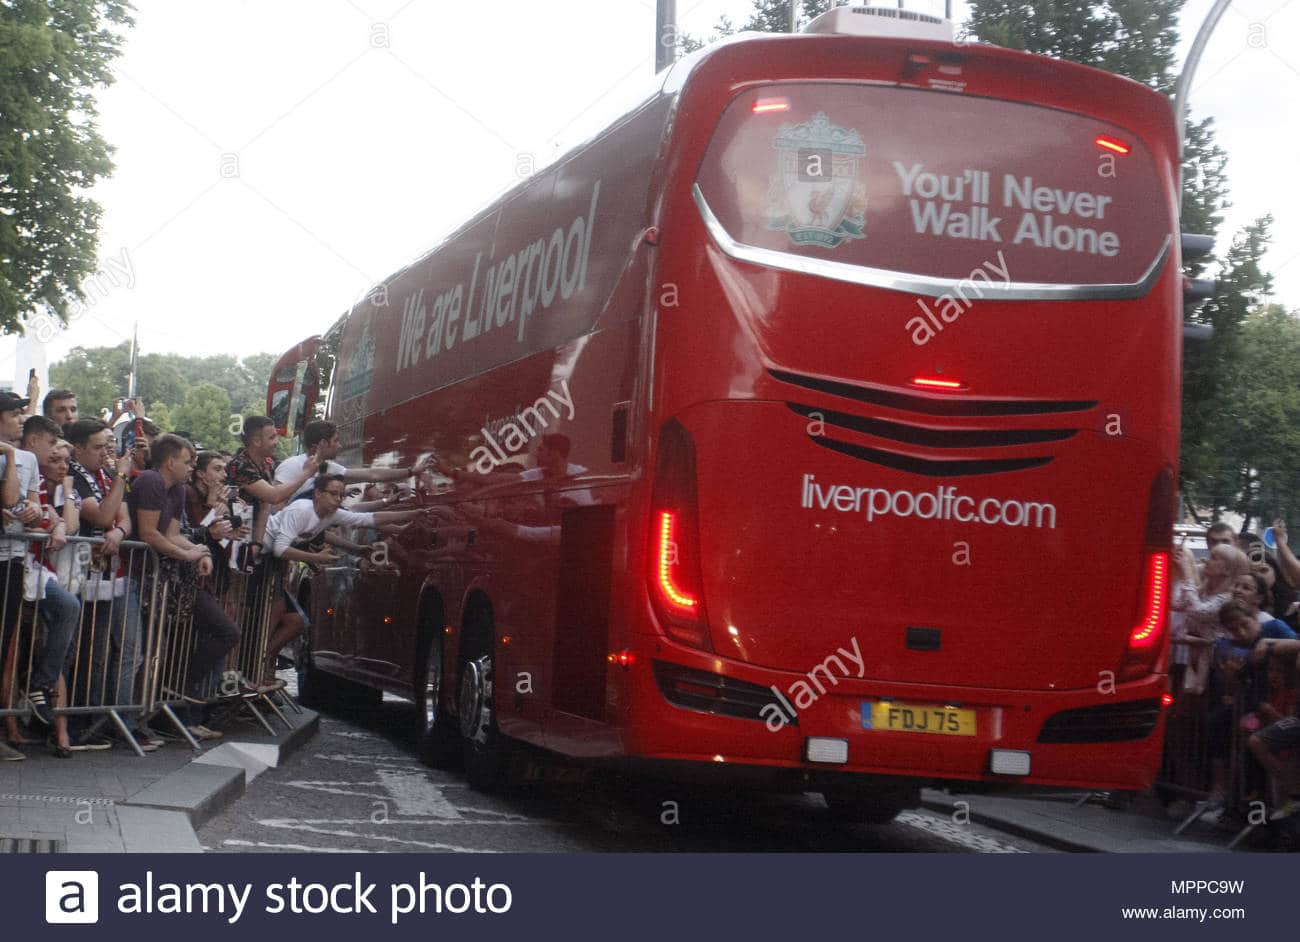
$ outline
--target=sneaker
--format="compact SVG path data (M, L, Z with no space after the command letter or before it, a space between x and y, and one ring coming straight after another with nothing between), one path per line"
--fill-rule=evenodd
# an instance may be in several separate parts
M34 689L28 692L27 701L34 719L43 725L49 727L53 726L55 717L45 691L38 689Z
M224 734L219 731L213 730L203 725L186 727L190 733L195 739L200 741L215 740L223 738Z
M146 743L152 744L156 747L160 747L165 744L165 740L162 738L145 723L140 723L137 728L133 732L133 736L142 746Z
M1300 812L1300 799L1296 798L1292 798L1272 813L1269 818L1270 823L1284 820Z
M0 742L0 761L10 762L11 761L22 761L27 757L22 753L3 742Z

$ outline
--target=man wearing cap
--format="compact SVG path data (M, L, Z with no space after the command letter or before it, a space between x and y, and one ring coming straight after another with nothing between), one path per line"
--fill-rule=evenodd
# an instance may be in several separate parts
M30 400L7 390L0 392L0 461L3 465L3 478L0 482L0 501L3 505L4 534L22 534L27 526L34 526L41 518L39 495L39 466L35 455L17 447L22 435L22 423ZM26 540L0 538L0 666L5 663L10 643L15 636L23 601L24 562L26 551ZM23 754L0 742L0 761L22 760Z

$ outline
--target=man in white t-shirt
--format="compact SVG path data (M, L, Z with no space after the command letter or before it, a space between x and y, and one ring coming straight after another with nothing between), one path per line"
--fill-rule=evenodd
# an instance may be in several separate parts
M433 510L429 509L359 513L341 509L346 490L344 475L317 474L310 500L295 500L269 518L265 531L265 545L270 553L291 562L300 562L318 566L335 562L339 558L325 547L325 543L356 551L365 550L330 531L336 527L371 527L379 529L400 527ZM303 628L296 618L281 622L267 646L264 676L272 676L275 657Z
M309 458L315 457L320 465L319 476L330 475L342 476L347 483L368 482L376 483L402 481L420 473L424 469L420 463L411 468L386 468L370 467L348 468L333 460L341 449L337 427L334 423L322 420L313 420L306 425L303 431L304 454L292 456L280 463L276 469L274 478L277 485L299 479ZM290 498L291 502L310 497L313 490L313 479L308 479Z

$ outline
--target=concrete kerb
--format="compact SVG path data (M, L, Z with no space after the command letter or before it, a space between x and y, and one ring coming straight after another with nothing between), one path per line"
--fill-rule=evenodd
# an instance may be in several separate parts
M922 795L924 807L949 816L959 813L969 820L1061 851L1077 853L1215 853L1223 851L1226 840L1192 840L1176 837L1171 832L1171 821L1145 813L1136 807L1128 811L1095 807L1078 807L1076 802L1061 798L967 795L925 790Z
M247 783L267 768L276 767L315 736L319 729L319 714L305 709L296 725L273 738L254 734L236 734L179 769L119 803L118 808L132 808L184 815L193 832L244 795Z
M1099 847L1026 825L1001 815L987 813L978 809L964 798L954 797L944 793L926 790L922 794L922 807L949 816L957 811L959 802L966 806L961 810L969 819L985 826L1065 852L1076 853L1102 853L1107 851Z

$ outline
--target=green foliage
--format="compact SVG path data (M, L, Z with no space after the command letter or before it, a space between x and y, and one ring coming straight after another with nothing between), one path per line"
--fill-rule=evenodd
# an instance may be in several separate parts
M1227 155L1214 139L1213 118L1208 118L1199 123L1189 121L1186 130L1183 164L1183 187L1181 211L1181 225L1184 232L1216 236L1223 220L1223 210L1228 207ZM1189 277L1199 277L1214 258L1208 257L1185 263L1184 270Z
M738 28L728 16L721 16L708 39L685 33L679 33L679 52L687 54L740 31L776 32L783 33L790 31L788 0L755 0L754 10L749 19ZM833 0L801 0L799 23L800 28L816 16L829 10Z
M121 49L121 29L131 25L130 5L122 0L5 0L0 3L0 187L0 332L20 332L22 323L47 309L66 323L69 307L85 297L81 283L96 270L100 207L84 193L111 170L110 149L96 129L95 89L112 83L110 65Z
M1202 503L1216 510L1229 509L1244 516L1247 529L1261 519L1266 526L1275 515L1296 519L1300 511L1300 464L1293 459L1300 450L1300 322L1279 305L1267 305L1245 316L1235 337L1240 353L1216 400L1219 410L1212 424L1217 453L1224 457L1207 476Z
M1186 0L1000 0L972 0L967 32L973 38L1007 48L1022 50L1088 65L1125 76L1163 91L1171 91L1176 80L1177 15Z
M177 427L175 423L173 408L164 402L147 403L147 415L163 432L174 432Z
M1184 347L1183 441L1180 474L1184 491L1208 508L1230 507L1248 483L1239 476L1241 447L1234 432L1243 408L1238 398L1243 377L1267 366L1267 362L1245 363L1242 358L1247 350L1241 336L1249 314L1259 306L1272 289L1272 278L1261 266L1269 242L1272 217L1265 215L1235 237L1228 251L1217 294L1203 305L1197 319L1214 327L1211 339Z
M212 383L204 383L189 390L182 405L175 413L174 420L177 430L188 432L205 447L211 449L232 451L238 446L236 436L229 431L233 427L230 397L224 389Z
M255 408L243 414L264 413L265 391L277 355L259 352L242 358L231 355L197 357L174 354L151 354L140 357L138 362L137 393L145 400L148 412L153 417L156 403L183 403L192 387L208 384L221 388L230 402ZM130 367L129 342L114 347L74 348L66 358L51 366L50 379L54 388L69 388L77 393L81 413L90 417L112 407L113 401L126 395Z
M789 11L789 0L755 0L753 15L740 29L747 31L778 32L790 32ZM831 0L802 0L800 14L800 27L809 20L831 8Z

